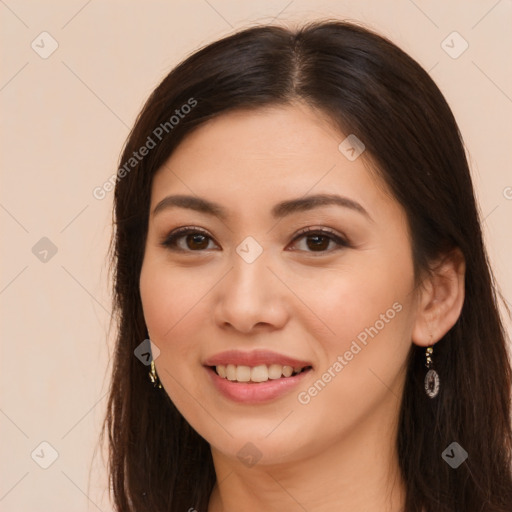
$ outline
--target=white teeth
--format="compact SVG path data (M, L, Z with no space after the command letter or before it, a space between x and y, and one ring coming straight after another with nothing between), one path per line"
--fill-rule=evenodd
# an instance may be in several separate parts
M290 366L283 366L283 371L282 369L283 374L285 377L289 377L291 376L293 372L293 368Z
M226 368L226 376L228 380L232 381L236 380L236 366L231 364L228 364Z
M248 366L237 366L236 369L236 380L240 382L249 382L251 379L251 368Z
M268 369L266 365L258 365L260 366L253 367L251 371L251 373L250 380L254 382L264 382L268 380L269 376L269 374Z
M269 380L274 380L283 377L289 377L302 371L302 367L294 367L286 365L273 364L269 366L265 365L260 365L253 367L242 365L239 366L231 364L215 366L219 377L226 378L231 381L246 382L265 382Z
M282 374L282 371L283 367L281 365L273 364L268 368L268 375L269 379L277 379L281 378Z

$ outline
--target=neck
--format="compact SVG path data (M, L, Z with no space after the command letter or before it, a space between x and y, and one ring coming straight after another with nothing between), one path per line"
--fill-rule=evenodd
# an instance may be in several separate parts
M400 474L396 449L396 425L391 421L376 421L374 416L366 425L362 424L337 442L330 444L323 451L312 450L310 456L298 458L292 462L244 467L239 461L226 457L212 447L212 454L218 479L210 498L208 512L239 512L242 503L244 512L254 512L264 510L270 512L315 510L315 512L352 512L359 509L368 512L402 512L405 502L405 485Z

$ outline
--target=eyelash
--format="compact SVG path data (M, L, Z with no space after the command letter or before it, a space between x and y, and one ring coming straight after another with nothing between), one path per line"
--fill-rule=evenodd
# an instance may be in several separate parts
M335 250L315 251L300 251L309 253L313 255L322 255L331 253L342 248L348 248L353 246L344 238L327 229L305 228L298 232L292 241L293 244L300 239L316 235L329 238L329 240L335 242L338 246ZM165 237L160 243L163 247L176 252L204 252L208 249L195 250L177 248L176 243L179 239L189 234L199 234L204 236L213 240L208 234L207 232L200 228L188 227L183 227L175 230Z

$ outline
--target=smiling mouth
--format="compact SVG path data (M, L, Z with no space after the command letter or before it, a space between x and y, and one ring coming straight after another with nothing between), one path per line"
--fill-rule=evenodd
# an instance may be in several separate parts
M215 372L218 376L231 382L250 383L256 384L266 382L270 380L286 379L311 370L312 366L300 367L295 367L284 365L275 364L267 365L258 365L253 367L242 365L227 364L229 365L224 365L210 366L209 368Z

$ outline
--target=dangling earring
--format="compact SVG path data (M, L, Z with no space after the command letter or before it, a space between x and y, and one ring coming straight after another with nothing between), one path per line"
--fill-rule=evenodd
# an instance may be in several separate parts
M154 361L152 359L151 364L151 371L149 372L149 376L150 380L153 384L154 387L162 388L162 386L157 375Z
M150 342L151 359L149 376L150 380L153 384L154 387L162 388L162 386L160 382L157 374L152 352L151 342L151 338L149 332L149 330L147 330L148 335L147 338Z
M432 398L436 397L439 391L440 385L440 381L438 373L433 368L432 357L433 350L433 346L431 346L426 349L426 363L425 365L428 370L425 376L424 385L426 393L428 397Z

